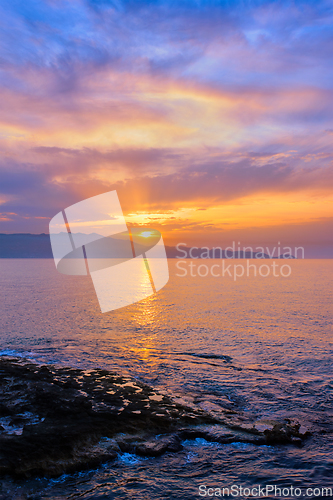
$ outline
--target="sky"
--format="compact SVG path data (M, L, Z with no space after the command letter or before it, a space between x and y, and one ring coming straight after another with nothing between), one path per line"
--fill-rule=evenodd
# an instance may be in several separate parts
M261 246L268 245L305 246L307 257L332 257L333 119L333 5L331 1L160 0L28 0L0 1L0 233L48 233L49 220L61 210L86 198L116 189L129 226L142 225L160 229L167 245L180 243L203 246L227 245L231 242Z

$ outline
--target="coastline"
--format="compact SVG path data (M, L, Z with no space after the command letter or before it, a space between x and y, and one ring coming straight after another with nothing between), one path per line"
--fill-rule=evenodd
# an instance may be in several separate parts
M0 442L0 474L24 478L39 476L56 477L63 474L92 468L115 459L118 452L130 452L141 456L156 457L168 452L175 453L183 448L182 443L185 439L203 438L207 441L219 443L248 443L256 445L292 445L300 447L309 436L310 432L300 433L300 426L297 422L286 419L282 422L272 421L257 424L244 421L232 410L224 410L220 417L213 416L199 408L195 409L184 406L135 379L101 369L85 370L37 364L27 360L8 356L0 356L1 397Z

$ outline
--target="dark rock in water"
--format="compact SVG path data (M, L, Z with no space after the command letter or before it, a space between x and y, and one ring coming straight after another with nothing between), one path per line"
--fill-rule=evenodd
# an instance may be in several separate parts
M154 457L159 456L163 454L168 451L175 452L179 451L183 449L179 435L174 435L153 440L146 440L142 442L137 443L135 442L128 446L124 446L124 443L118 443L122 451L126 451L133 452L139 455L144 456L149 456Z
M297 446L301 446L304 439L310 436L309 432L302 434L300 432L300 425L298 422L294 422L287 420L284 424L280 423L275 423L271 429L264 430L264 434L266 439L267 444L273 445L276 444L287 444L291 443Z
M299 425L288 422L269 425L263 430L233 424L200 409L193 409L177 403L150 387L136 380L100 369L84 371L79 369L42 366L14 358L2 357L0 361L0 474L28 477L34 475L44 475L55 476L97 466L101 463L114 459L119 451L126 451L148 456L158 456L166 452L175 452L182 449L182 440L203 437L209 441L216 441L221 443L242 442L261 444L289 443L299 445L306 436L299 434Z

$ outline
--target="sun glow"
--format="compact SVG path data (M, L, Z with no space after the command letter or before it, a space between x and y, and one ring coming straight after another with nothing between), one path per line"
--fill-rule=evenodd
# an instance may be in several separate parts
M145 238L149 238L148 237L152 236L153 232L152 234L152 231L144 231L140 233L140 237L141 236Z

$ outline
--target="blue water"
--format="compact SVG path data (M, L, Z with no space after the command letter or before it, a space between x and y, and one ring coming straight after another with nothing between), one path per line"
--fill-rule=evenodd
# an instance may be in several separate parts
M243 277L235 280L231 277L179 277L175 259L170 261L170 280L167 286L157 294L129 307L101 315L90 277L63 276L57 273L51 260L4 260L0 261L1 284L0 299L1 353L23 356L41 362L89 368L98 366L134 376L181 401L220 416L225 408L235 410L235 417L247 422L258 422L291 418L297 420L313 434L302 449L291 446L260 447L241 443L225 445L200 440L186 441L181 452L167 454L159 458L143 458L127 454L119 454L118 459L92 471L63 476L55 480L45 478L14 482L7 477L4 481L0 498L62 499L67 498L128 498L149 499L172 498L178 499L199 498L199 485L218 488L240 485L244 487L270 484L286 487L300 487L305 496L307 488L333 487L333 407L332 402L333 382L332 359L333 344L332 325L332 261L316 260L288 261L293 271L289 277ZM311 498L324 498L321 492ZM272 493L265 498L276 498ZM216 261L206 261L209 266Z

